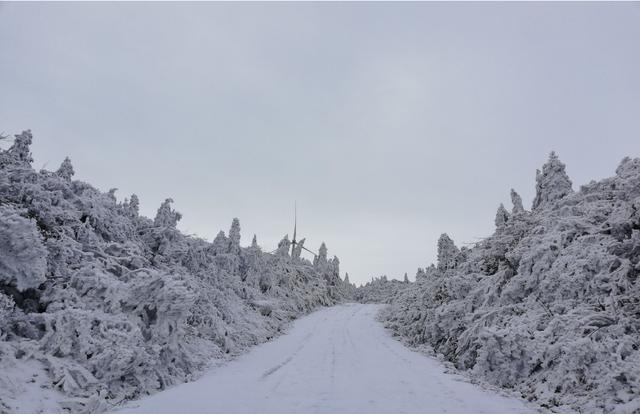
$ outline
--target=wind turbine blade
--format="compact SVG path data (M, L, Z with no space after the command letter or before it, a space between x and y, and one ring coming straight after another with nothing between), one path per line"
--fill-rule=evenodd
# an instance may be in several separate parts
M293 238L294 242L296 241L297 223L297 202L294 202L294 229Z
M314 252L310 250L303 246L302 245L302 249L303 249L312 254L315 256L316 256L318 255Z
M291 255L293 258L295 251L296 245L297 221L297 202L294 202L294 226L293 239L291 245Z

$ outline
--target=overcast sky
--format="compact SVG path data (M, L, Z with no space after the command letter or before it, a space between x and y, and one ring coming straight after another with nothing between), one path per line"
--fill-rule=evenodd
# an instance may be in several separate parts
M535 172L554 149L565 163L576 188L590 180L611 176L624 155L640 156L640 3L472 3L435 3L121 4L0 4L0 131L13 134L29 128L33 131L35 168L56 169L65 156L70 155L78 177L105 191L116 186L120 200L134 192L140 197L142 213L152 217L163 199L171 196L183 217L180 229L210 239L221 229L227 231L233 217L240 217L244 245L256 234L264 250L273 250L284 233L292 233L294 200L298 205L298 232L314 250L325 240L331 255L336 254L353 281L362 282L382 274L400 278L435 260L437 236L446 231L459 245L493 233L495 211L501 201L510 208L509 188L517 189L528 206L533 198Z

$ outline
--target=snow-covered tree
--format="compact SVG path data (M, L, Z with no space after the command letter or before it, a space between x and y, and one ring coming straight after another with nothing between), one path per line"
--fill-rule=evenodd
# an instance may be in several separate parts
M175 227L181 215L172 209L170 199L162 203L154 220L139 215L139 201L136 196L117 204L113 191L105 193L82 181L71 181L71 169L61 168L58 172L36 171L31 167L31 134L27 131L17 137L10 149L0 151L0 411L6 410L5 401L25 398L22 388L2 385L24 383L16 374L21 370L38 370L38 387L61 394L65 407L51 411L77 413L99 413L119 402L157 391L193 378L209 366L212 359L239 353L278 334L289 321L318 307L331 305L344 299L346 289L328 284L324 274L304 260L294 262L261 252L255 240L252 248L239 247L239 225L233 226L228 239L222 231L212 242L183 234Z
M283 257L288 257L291 244L290 239L289 241L288 235L285 235L283 239L278 243L278 246L276 254Z
M328 265L329 271L332 276L336 279L339 279L339 270L340 262L338 257L334 255L332 259L329 260Z
M403 280L405 283L409 283L408 275L405 271L404 278L404 280Z
M437 248L437 253L438 269L444 270L451 269L455 268L457 266L460 254L460 250L456 247L452 239L444 232L440 237L438 241Z
M117 198L115 194L116 193L118 189L116 188L112 188L107 192L107 196L112 203L115 204L117 203Z
M295 261L300 259L303 247L306 240L305 238L304 238L297 242L293 250L292 251L292 257Z
M226 253L229 245L229 242L224 232L225 231L219 231L216 236L212 242L211 249L214 254L221 254Z
M139 212L139 199L137 195L136 194L132 194L130 200L130 205L133 210L134 212L135 210L136 216Z
M126 215L130 218L134 218L138 217L139 213L139 199L136 194L132 194L129 200L125 199L123 205L123 209Z
M372 281L367 283L364 285L357 288L353 294L353 297L358 301L362 303L392 303L394 298L402 292L410 288L411 284L407 281L402 281L394 279L390 280L385 274L377 278L372 278Z
M56 172L57 175L62 178L66 180L70 181L75 173L70 158L66 157Z
M495 221L495 225L497 229L500 229L504 227L509 220L510 215L502 203L501 203L496 213Z
M32 155L31 157L30 147L32 143L32 135L30 130L26 130L19 134L15 135L14 141L12 145L7 152L9 156L13 158L14 161L21 163L29 163L33 162Z
M0 292L0 341L5 341L7 335L10 331L10 320L14 312L15 307L15 303L13 299L2 292Z
M173 199L167 198L161 205L158 210L156 216L154 220L154 225L161 227L170 227L175 228L178 222L182 217L180 213L176 211L171 208L171 204L173 203Z
M317 256L315 256L313 264L314 264L314 267L319 268L325 268L328 262L327 259L327 253L328 251L325 243L323 242L322 242Z
M388 297L391 304L382 315L386 325L411 345L427 345L461 370L468 370L470 375L496 386L508 388L541 405L563 411L614 413L619 410L632 412L637 405L636 390L640 388L640 353L637 346L640 329L639 309L640 278L640 158L623 160L614 177L592 182L573 192L563 164L553 154L537 176L534 209L527 213L521 207L521 198L513 196L514 210L499 230L470 249L461 249L459 255L448 236L438 244L438 269L429 268L408 288Z
M518 193L513 189L511 189L510 196L511 196L511 200L513 205L512 214L516 214L523 213L524 209L522 199Z
M0 283L16 286L19 291L37 287L45 281L47 251L44 246L34 220L24 218L13 208L0 205Z
M229 231L229 247L228 249L229 253L238 254L240 251L240 242L241 238L240 231L240 223L238 218L234 218L232 221L232 225Z
M572 187L572 183L565 171L565 165L559 159L555 152L551 152L549 159L542 167L542 172L536 171L536 195L533 202L533 209L540 208L550 203L558 200L573 192Z

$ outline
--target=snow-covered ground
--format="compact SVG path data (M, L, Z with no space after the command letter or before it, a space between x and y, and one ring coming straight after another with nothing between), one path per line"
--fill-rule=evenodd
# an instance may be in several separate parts
M537 412L519 400L506 397L471 384L457 376L444 373L444 368L438 361L408 349L389 335L375 318L381 305L348 304L322 309L295 322L288 333L271 342L255 347L252 351L225 365L214 369L195 382L183 384L141 400L133 402L116 414L172 414L181 412L193 414L314 413L366 414L385 413L512 414Z

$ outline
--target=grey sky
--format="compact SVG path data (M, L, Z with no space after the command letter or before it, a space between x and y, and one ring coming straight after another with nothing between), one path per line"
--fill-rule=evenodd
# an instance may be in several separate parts
M529 206L533 197L535 171L555 148L575 185L612 175L623 155L640 156L640 3L457 3L151 4L0 4L0 131L13 134L29 127L34 133L35 168L55 169L67 154L76 168L76 177L106 190L117 186L120 199L134 192L140 196L143 214L152 216L163 199L170 196L184 217L179 227L209 239L239 216L245 245L255 232L264 250L272 250L284 233L291 233L293 202L298 201L299 232L313 249L325 240L331 254L337 254L352 281L362 282L381 274L400 277L434 261L438 234L448 232L458 245L492 233L495 208L503 201L510 209L509 189L514 186Z

